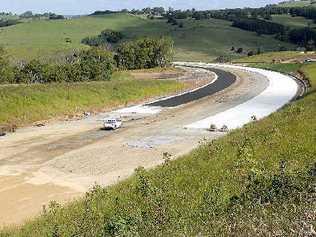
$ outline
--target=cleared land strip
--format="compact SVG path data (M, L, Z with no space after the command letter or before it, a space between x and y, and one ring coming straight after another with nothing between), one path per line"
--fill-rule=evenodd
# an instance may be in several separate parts
M269 81L269 86L261 93L255 97L237 106L225 111L185 126L188 128L192 128L205 129L209 128L211 124L215 125L217 127L221 127L226 126L230 129L235 129L241 127L245 124L251 122L252 119L261 119L276 111L292 100L296 96L300 86L297 83L292 77L279 73L266 70L246 67L227 65L205 64L194 64L187 64L190 65L205 68L212 68L216 67L223 68L229 68L247 71L265 76ZM187 65L185 62L184 65Z
M232 69L226 70L236 75L236 82L224 90L185 105L172 108L166 108L157 114L148 114L144 115L136 114L129 115L123 114L125 122L122 129L115 131L100 131L101 124L96 119L109 115L105 113L77 121L60 121L41 128L33 127L22 129L0 140L0 159L1 163L0 170L0 220L0 224L18 223L39 213L43 205L52 200L64 202L80 196L96 183L103 185L110 185L131 175L137 167L142 166L146 168L151 168L163 162L163 153L168 152L175 158L190 151L197 146L202 139L216 139L224 133L211 133L205 130L184 129L184 126L214 114L227 110L256 96L266 89L268 85L266 77L248 72Z

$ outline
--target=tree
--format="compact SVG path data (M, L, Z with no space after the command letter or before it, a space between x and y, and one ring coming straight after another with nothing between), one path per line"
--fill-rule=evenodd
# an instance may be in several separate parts
M33 16L33 12L31 11L27 11L23 13L19 16L22 18L32 18Z
M254 52L253 51L249 51L247 55L249 56L247 57L250 57L254 55Z
M243 53L243 48L238 48L236 52L236 53L240 54Z
M17 76L17 82L20 83L43 83L45 82L44 75L44 68L48 66L43 64L37 60L32 60L24 65L19 72Z
M15 81L15 75L16 71L15 68L11 67L6 59L5 55L5 51L1 46L0 49L0 84L3 83L14 83Z
M145 38L134 41L124 43L119 46L116 53L115 58L118 67L124 69L137 69L159 67L164 67L170 64L172 60L173 54L173 41L169 38L162 37L158 39L148 38Z
M81 42L90 46L104 46L108 44L115 44L122 40L124 37L122 33L120 32L107 29L107 30L102 31L98 36L90 37L83 38Z
M82 79L83 80L109 80L112 74L114 68L114 64L113 55L111 52L96 48L92 48L92 49L86 51L82 51L79 55L79 63L81 71ZM75 64L75 68L79 66Z

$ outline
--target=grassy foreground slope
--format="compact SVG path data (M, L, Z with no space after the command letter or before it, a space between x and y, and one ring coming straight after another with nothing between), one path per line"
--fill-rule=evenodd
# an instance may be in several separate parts
M153 170L137 169L135 175L126 181L108 188L95 187L84 198L63 207L53 202L42 216L19 227L3 230L0 236L168 236L193 236L197 235L218 236L308 236L316 226L315 210L316 206L315 196L316 174L315 160L316 154L315 140L316 124L316 80L315 63L302 68L310 78L313 87L306 96L265 119L248 125L232 132L227 136L212 142L202 142L201 146L190 154L173 161L166 160L165 164Z
M10 55L16 59L21 59L45 58L49 57L54 58L57 54L62 54L73 49L77 49L87 47L81 44L81 40L86 37L98 35L103 29L110 29L123 32L126 40L143 36L156 36L167 35L172 37L175 42L175 51L176 55L175 60L195 60L210 61L221 55L226 55L239 56L229 51L233 45L236 48L242 47L247 54L248 49L256 51L260 46L261 51L279 50L280 45L290 49L295 48L294 45L274 39L273 36L259 36L255 33L241 30L237 28L231 27L231 22L213 19L200 21L188 20L183 20L184 28L180 28L166 23L166 20L151 20L126 14L111 14L103 16L92 16L69 20L60 20L54 21L42 20L32 21L1 29L0 36L0 45L4 46Z
M185 85L176 81L148 80L135 80L128 72L118 72L113 75L112 81L77 83L35 84L25 85L8 85L0 86L0 125L8 125L13 124L18 126L28 124L32 122L54 118L61 116L81 114L85 111L92 111L108 109L119 105L123 105L148 98L172 93L184 89Z

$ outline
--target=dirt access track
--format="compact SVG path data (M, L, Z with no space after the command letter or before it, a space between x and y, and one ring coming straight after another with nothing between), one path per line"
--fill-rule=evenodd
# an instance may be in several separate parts
M99 130L102 124L98 120L109 115L105 113L77 121L63 121L51 123L44 127L27 127L0 139L0 225L20 223L40 213L42 207L52 200L64 203L80 196L96 183L102 185L111 185L131 175L138 166L149 168L159 165L163 162L163 153L168 152L175 158L187 153L198 146L199 142L204 139L215 139L225 134L222 133L212 133L202 129L184 129L186 125L232 108L255 97L266 89L269 84L267 78L259 74L238 69L227 68L223 69L202 69L186 68L186 70L196 70L194 79L207 81L212 84L199 88L203 90L207 88L213 92L208 95L198 96L193 100L187 99L185 104L173 103L167 106L166 100L156 107L149 103L138 111L139 107L130 108L117 111L113 114L122 116L124 123L121 129L114 131L107 131ZM219 74L217 79L212 70ZM182 97L176 97L176 102Z

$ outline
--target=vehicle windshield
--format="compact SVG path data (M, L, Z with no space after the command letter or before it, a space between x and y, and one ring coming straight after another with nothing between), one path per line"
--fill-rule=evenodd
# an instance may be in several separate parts
M105 123L113 124L120 121L121 120L115 119L110 119L105 121L107 122Z

